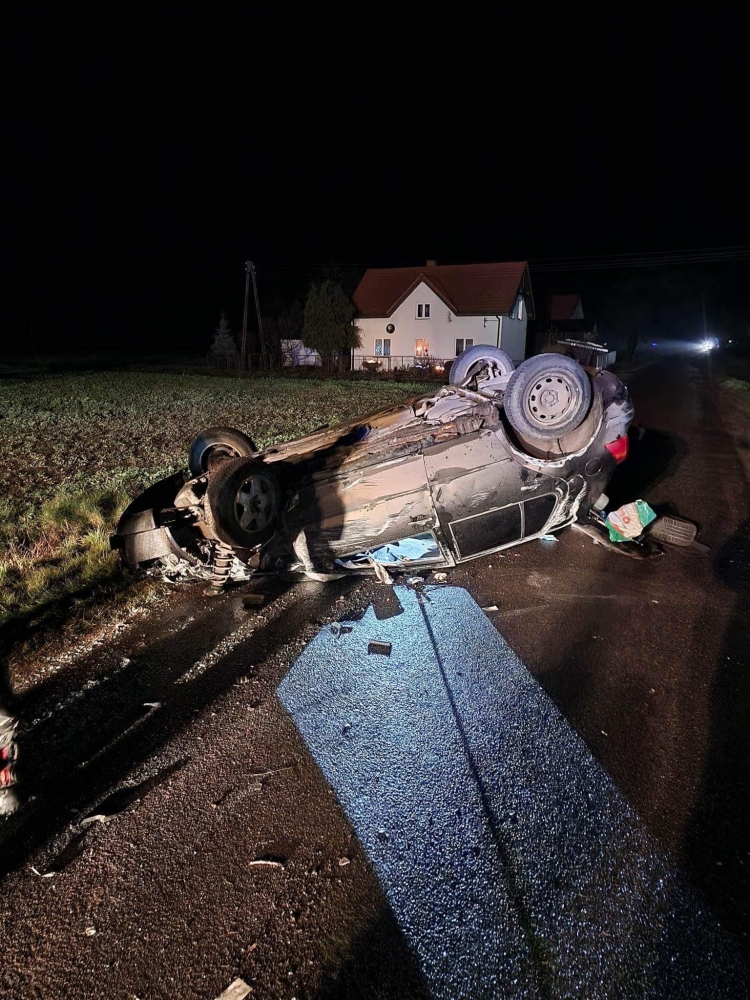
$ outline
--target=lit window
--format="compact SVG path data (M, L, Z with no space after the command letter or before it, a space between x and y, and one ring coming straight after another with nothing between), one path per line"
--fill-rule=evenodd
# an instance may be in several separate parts
M429 338L420 339L416 339L415 346L415 356L420 357L425 357L429 355Z
M430 313L431 307L429 303L418 303L416 309L416 318L421 319L425 319L430 318Z

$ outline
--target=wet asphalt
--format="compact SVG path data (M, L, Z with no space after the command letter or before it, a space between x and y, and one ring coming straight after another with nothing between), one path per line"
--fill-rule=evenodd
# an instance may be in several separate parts
M28 803L1 831L2 997L215 998L239 975L260 998L545 996L746 996L750 898L750 682L750 540L744 428L720 403L716 380L705 362L678 358L637 370L628 379L644 435L608 490L615 503L637 498L696 521L708 557L671 550L647 564L619 557L568 529L554 542L535 542L449 570L449 587L428 588L425 597L360 579L325 585L257 581L268 600L259 613L242 609L242 590L213 600L190 587L173 591L150 617L124 626L77 656L42 662L18 682ZM365 652L370 640L391 641L391 656ZM351 632L330 631L337 621L350 621Z

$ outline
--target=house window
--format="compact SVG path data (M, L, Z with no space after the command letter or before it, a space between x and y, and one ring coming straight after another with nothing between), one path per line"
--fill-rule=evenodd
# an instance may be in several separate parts
M519 320L523 319L523 315L524 301L523 296L519 296L516 302L513 310L511 314L511 318Z
M425 357L429 355L429 338L421 338L415 340L415 356L420 357Z
M455 344L455 352L456 356L462 353L464 349L470 348L474 346L474 342L473 338L457 338Z
M430 318L430 310L431 308L430 303L418 303L416 309L417 307L416 318L419 319L426 319Z
M391 353L391 338L375 338L375 350L374 352L376 356L382 356L389 357Z

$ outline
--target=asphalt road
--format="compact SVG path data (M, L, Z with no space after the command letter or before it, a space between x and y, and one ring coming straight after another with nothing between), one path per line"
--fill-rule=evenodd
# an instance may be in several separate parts
M703 558L672 550L648 564L618 557L569 529L554 543L534 542L449 572L449 588L428 589L425 599L369 581L289 586L266 582L267 605L259 614L242 610L242 592L211 600L190 587L174 591L152 617L122 627L92 648L42 664L20 681L28 804L1 832L2 997L215 998L238 976L267 998L502 996L677 997L746 996L750 894L750 611L750 522L745 431L723 410L708 364L677 359L641 369L629 378L638 421L648 430L610 486L615 501L642 498L695 520L711 553ZM366 654L369 639L392 642L391 656ZM329 628L336 621L352 621L351 633Z

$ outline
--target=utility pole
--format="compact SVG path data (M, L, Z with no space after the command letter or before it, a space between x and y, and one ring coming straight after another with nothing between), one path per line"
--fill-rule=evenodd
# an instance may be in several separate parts
M255 265L251 262L247 262L252 279L256 311L261 352L262 368L266 371L266 347L263 334L262 322L257 287Z
M247 366L247 328L248 308L249 292L250 270L252 267L252 263L248 261L245 264L245 273L246 271L244 301L243 320L241 344L240 365L240 376L242 377L246 374Z

